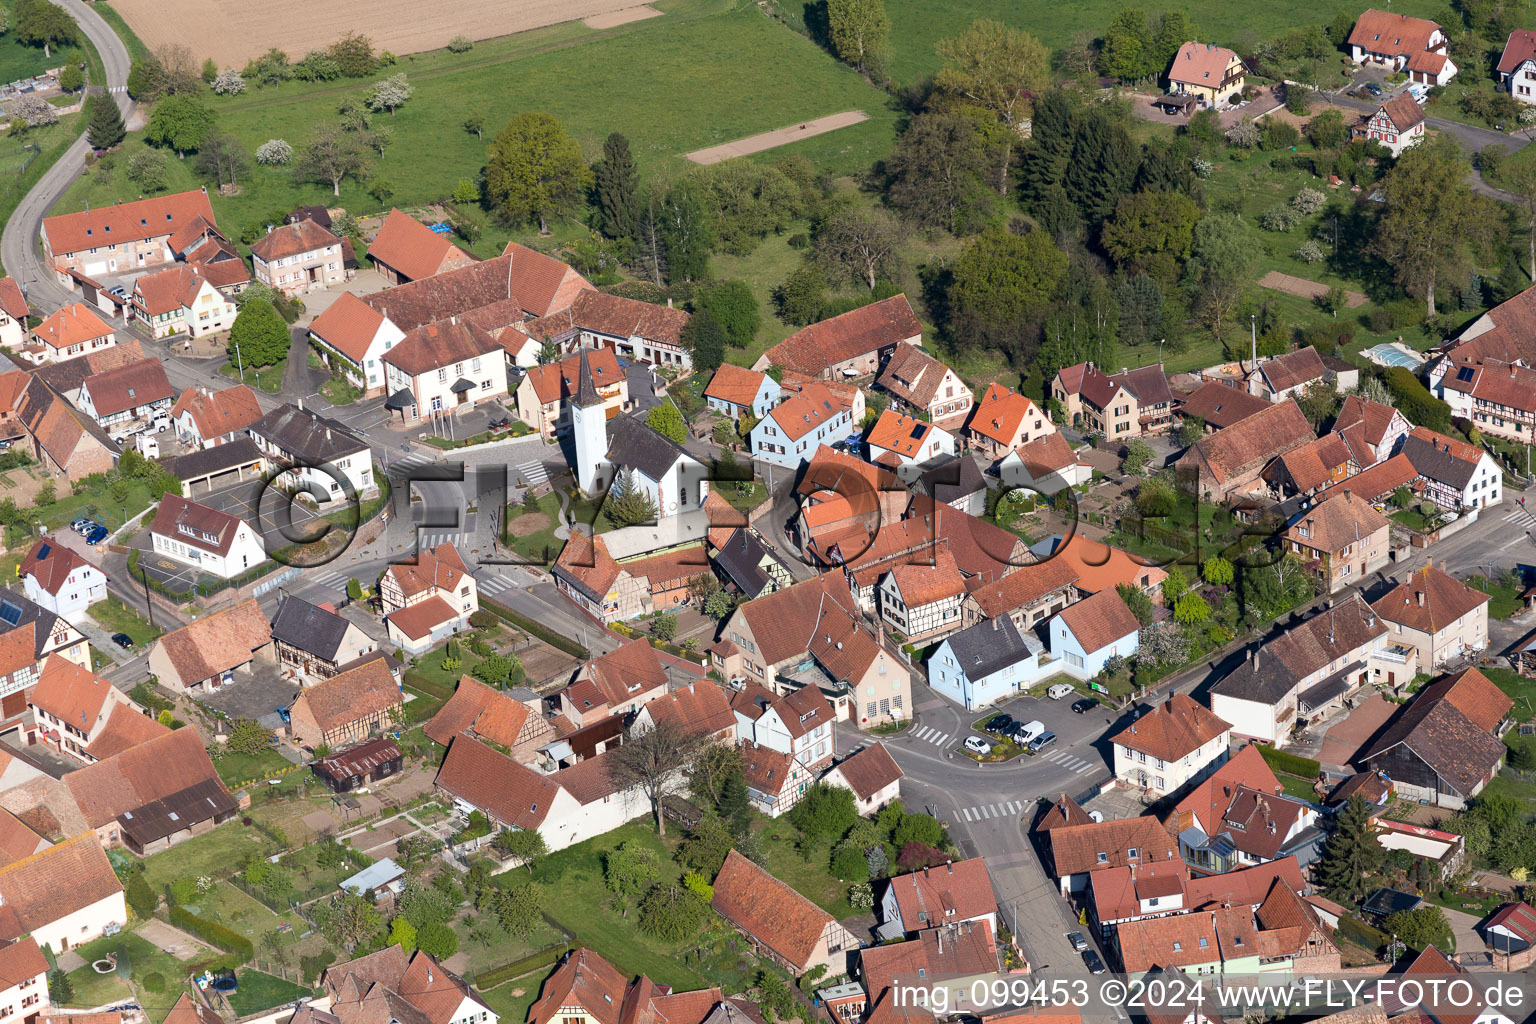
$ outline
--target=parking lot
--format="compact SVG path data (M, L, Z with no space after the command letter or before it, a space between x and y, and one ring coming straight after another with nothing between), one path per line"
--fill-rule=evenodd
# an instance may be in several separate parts
M320 514L303 504L291 501L284 492L258 479L202 496L199 502L247 521L261 534L268 553L304 539L319 527L310 525L320 518Z
M187 593L200 584L214 584L220 581L218 577L155 552L148 548L141 548L138 565L144 573L169 591L176 593Z
M1113 709L1102 706L1082 714L1071 711L1072 705L1082 695L1075 692L1059 700L1023 694L980 711L967 712L945 701L946 713L926 713L910 731L912 738L947 750L960 751L967 736L979 736L993 744L999 738L972 726L1001 713L1009 714L1016 723L1040 722L1057 736L1056 742L1036 755L1023 754L1020 758L1045 760L1086 778L1102 772L1106 763L1102 753L1084 742L1095 737L1114 716Z

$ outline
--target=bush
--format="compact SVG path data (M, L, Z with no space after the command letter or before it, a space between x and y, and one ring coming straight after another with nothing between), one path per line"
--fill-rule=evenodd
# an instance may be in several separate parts
M453 37L447 44L447 49L453 53L462 53L467 52L472 49L474 44L472 39L465 35L460 34Z
M239 954L248 960L254 956L254 947L249 939L217 922L201 917L181 906L175 906L169 911L170 923L182 929L212 945L227 952Z
M283 139L271 139L258 147L254 154L258 163L265 165L280 165L289 163L293 155L292 145Z
M1264 744L1258 744L1259 752L1271 769L1288 773L1308 780L1315 779L1320 775L1321 767L1318 761L1300 756L1291 752L1277 749Z
M1263 212L1259 218L1259 224L1264 230L1273 231L1286 231L1296 226L1301 220L1301 214L1290 206L1277 206Z
M1292 255L1303 262L1309 264L1320 262L1326 258L1326 253L1320 244L1315 240L1309 239L1294 250Z
M1382 376L1383 383L1396 399L1396 405L1411 423L1425 426L1436 431L1444 432L1450 428L1450 406L1445 402L1433 397L1412 372L1404 367L1389 367Z
M1315 213L1327 203L1327 195L1319 189L1309 188L1303 188L1291 201L1291 207L1298 213L1305 216Z

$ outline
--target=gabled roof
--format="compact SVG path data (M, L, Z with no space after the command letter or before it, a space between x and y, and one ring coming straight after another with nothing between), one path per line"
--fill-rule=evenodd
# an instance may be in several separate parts
M552 570L552 574L563 579L594 601L602 602L624 570L610 555L602 536L590 537L574 529L561 551Z
M701 680L666 694L648 703L645 707L654 722L671 721L692 735L710 736L736 725L736 719L726 696L716 684L708 680Z
M414 642L429 636L436 628L460 617L460 613L440 596L434 594L428 598L392 612L385 618Z
M703 396L738 406L750 407L758 395L764 381L768 379L765 374L728 363L722 363L711 378Z
M3 277L0 281L0 310L15 320L24 322L30 311L23 294L15 278Z
M241 528L250 529L243 520L229 513L168 493L162 500L151 526L151 533L174 539L179 542L222 555L228 554Z
M1435 21L1372 8L1361 13L1348 38L1347 45L1360 47L1369 53L1384 54L1392 56L1421 52L1428 49L1430 38L1440 27Z
M920 336L923 331L903 293L806 327L768 349L764 356L770 363L813 376L818 375L832 365Z
M1319 438L1315 438L1281 455L1278 460L1298 492L1307 493L1331 483L1335 474L1347 469L1353 459L1357 465L1370 465L1375 461L1374 455L1364 442L1363 435L1357 437L1359 452L1354 451L1344 433L1332 432Z
M558 1015L563 1008L580 1007L599 1024L619 1024L629 982L611 963L593 951L579 947L560 964L544 982L540 997L528 1011L529 1024L546 1024Z
M392 208L368 250L368 256L378 262L383 262L411 280L418 280L474 262L475 258L449 241L448 235L434 232L425 225L397 209Z
M655 342L676 346L681 344L681 335L691 316L683 310L587 289L578 292L568 307L528 322L524 329L530 336L542 339L558 337L574 331L584 331L622 338L640 338Z
M1119 372L1110 378L1131 393L1142 407L1171 404L1173 400L1166 373L1161 364L1149 364L1144 366Z
M1356 423L1364 423L1366 440L1374 446L1379 446L1385 441L1388 428L1399 414L1395 407L1368 400L1356 395L1347 395L1335 419L1334 429L1341 430Z
M1031 630L1020 631L1008 614L1002 614L980 622L946 638L942 643L949 647L957 666L969 680L977 681L1043 652L1043 646ZM1012 579L1024 573L1015 573L1004 579Z
M803 686L776 699L770 707L777 715L792 739L798 739L820 726L831 724L835 718L835 713L831 705L818 686Z
M60 350L98 338L113 336L115 330L83 303L76 302L60 308L43 320L32 332L45 343Z
M636 695L667 685L668 678L655 649L643 638L636 638L589 662L578 674L586 677L596 686L603 699L611 706L622 704Z
M98 418L128 411L158 402L171 400L177 394L170 384L162 364L157 357L121 366L95 375L85 381L84 388L88 389L92 406Z
M1208 832L1217 829L1220 817L1230 805L1237 788L1245 785L1259 792L1274 794L1281 792L1282 786L1254 743L1243 747L1206 779L1197 783L1194 789L1178 803L1170 819L1181 829L1187 826L1183 815L1193 815Z
M1298 821L1308 813L1311 804L1283 794L1262 793L1243 785L1235 790L1232 801L1222 814L1217 831L1230 840L1236 849L1258 860L1272 860L1284 846Z
M1529 904L1520 902L1502 904L1483 924L1484 930L1500 926L1516 934L1528 944L1536 944L1536 909Z
M1260 363L1259 370L1272 391L1279 392L1302 386L1322 378L1326 373L1320 354L1309 344ZM1414 102L1409 95L1410 102Z
M468 735L461 735L453 739L436 777L436 785L512 827L523 829L537 829L543 823L561 787L551 778L529 768Z
M991 619L1007 616L1009 612L1036 602L1048 595L1080 582L1079 572L1067 559L1050 558L1038 563L1023 566L1011 573L993 582L974 587L970 594L984 617Z
M16 939L24 934L49 925L122 891L98 838L93 832L86 832L0 868L0 896L5 908L0 917L2 938Z
M184 413L190 415L200 434L205 440L244 430L261 419L263 414L254 392L244 384L210 392L202 388L188 387L181 393L171 411L172 419L179 419Z
M685 448L642 422L632 421L611 434L607 458L610 464L620 470L637 470L653 481L660 483L678 461L698 462Z
M411 330L383 356L383 360L413 377L489 355L501 356L503 347L485 330L462 318L451 318L424 324Z
M1296 856L1290 856L1223 873L1192 877L1186 887L1186 906L1192 909L1210 908L1225 905L1257 907L1268 897L1276 884L1284 885L1299 894L1306 888Z
M28 698L30 705L47 712L68 725L76 727L86 734L93 731L112 697L112 684L92 672L62 658L51 657L47 661L39 679Z
M424 732L436 742L446 746L460 733L472 733L508 748L514 746L530 712L527 705L506 693L495 689L464 674L449 700L424 727Z
M1496 769L1506 749L1493 732L1514 703L1474 667L1454 676L1445 676L1421 690L1409 704L1399 710L1384 731L1356 760L1365 764L1400 744L1405 744L1444 781L1466 796Z
M527 368L526 375L540 403L546 404L569 400L577 394L581 364L585 358L594 388L613 387L625 378L612 349L600 348L574 354L556 362Z
M456 592L467 573L467 568L456 548L451 542L446 542L419 552L415 563L401 562L392 563L385 571L399 587L403 595L407 598L426 591L439 589Z
M209 225L216 223L205 189L197 189L173 194L44 218L42 230L55 257L83 250L171 235L185 224L199 217Z
M1115 642L1140 631L1140 623L1124 602L1115 588L1107 588L1066 607L1058 616L1087 654L1092 654Z
M996 913L997 905L985 859L976 857L894 877L890 880L889 888L899 908L903 925L908 931L917 931L948 923Z
M250 599L231 608L205 616L186 626L166 634L155 641L174 665L183 681L190 683L201 681L251 661L256 650L271 641L270 627L256 600Z
M1425 119L1424 109L1410 93L1404 93L1382 103L1379 108L1379 114L1385 116L1399 133L1404 133Z
M95 828L113 820L124 813L206 783L214 787L214 792L228 796L195 729L186 728L169 732L66 775L64 781L89 826ZM0 881L0 895L4 895L4 885Z
M1227 480L1261 468L1272 459L1313 439L1315 435L1296 402L1289 398L1200 440L1179 460L1180 464L1206 464L1219 485Z
M1062 432L1053 431L1018 446L1014 451L1032 479L1037 481L1050 474L1078 464L1080 459Z
M1333 663L1345 658L1387 632L1386 623L1356 595L1332 608L1320 610L1301 623L1261 645L1246 662L1217 682L1211 691L1234 698L1269 704L1278 703L1305 678Z
M851 614L856 614L852 597L845 583L833 574L820 574L811 579L742 604L737 611L750 627L765 665L774 665L808 650L822 600L835 601Z
M904 777L904 773L883 743L876 742L862 748L846 759L838 763L833 769L848 785L860 800L869 800L888 786Z
M19 575L33 577L41 589L57 597L71 573L83 568L102 570L71 549L48 539L37 541L23 560L19 568Z
M1285 536L1298 543L1331 553L1340 552L1347 546L1366 540L1378 531L1388 527L1390 522L1363 497L1357 497L1346 487L1342 492L1332 489L1326 493L1326 497L1298 514L1285 531Z
M1026 419L1045 418L1033 401L1019 393L994 382L989 387L974 407L966 428L999 444L1010 444L1017 435L1020 424Z
M1399 453L1332 486L1324 491L1323 495L1331 495L1348 489L1361 500L1374 502L1402 487L1411 487L1420 480L1420 474L1406 455Z
M369 347L386 318L384 313L353 293L344 291L338 295L334 302L317 316L309 325L309 332L360 365Z
M876 384L892 394L916 407L925 409L934 399L941 383L950 372L948 367L914 345L904 345L895 350L876 379Z
M832 917L801 894L736 851L731 850L714 881L712 905L717 912L789 963L799 966L807 964L827 927L836 923Z
M1405 439L1401 453L1406 456L1421 475L1461 490L1467 487L1483 458L1491 458L1483 449L1421 426L1415 426Z
M1202 384L1183 401L1181 411L1185 417L1199 417L1209 426L1219 430L1265 410L1270 407L1272 403L1243 389L1218 381L1209 381Z
M1053 875L1059 878L1100 868L1172 860L1178 856L1176 843L1155 817L1141 816L1079 825L1063 825L1049 830Z
M109 707L106 724L97 737L84 749L88 757L98 760L105 759L170 732L169 728L135 708L124 703L114 702Z
M790 441L795 441L819 427L836 419L849 409L828 389L819 383L810 383L801 388L799 392L772 409L765 418L772 419L783 436Z
M328 607L321 607L291 595L285 595L271 623L271 634L273 638L328 661L335 661L340 646L351 623Z
M946 549L935 552L932 565L910 562L898 564L891 568L890 574L902 600L909 609L938 602L950 598L958 597L965 592L964 580L952 554Z
M1499 73L1507 74L1513 71L1526 61L1536 57L1536 32L1524 29L1515 29L1508 37L1496 69Z
M300 256L332 246L340 246L340 238L312 219L302 219L297 221L274 227L250 245L251 254L268 263L284 258ZM398 212L392 211L391 216Z
M509 241L503 252L503 258L508 260L510 270L502 272L510 278L512 295L529 315L534 318L545 316L571 305L581 292L595 290L589 282L568 265L514 241Z
M46 849L51 845L46 838L40 835L8 810L0 808L0 866L7 865L31 856Z
M1062 793L1041 816L1034 825L1034 831L1045 832L1064 826L1090 824L1094 819L1074 800L1067 793Z
M1202 44L1194 40L1181 45L1168 71L1169 81L1192 84L1214 88L1223 82L1227 68L1238 57L1233 51L1210 43Z
M199 266L179 263L166 269L145 275L134 282L134 293L138 300L136 304L142 307L145 312L152 315L159 315L192 308L206 281Z
M1211 741L1229 732L1232 726L1186 694L1175 694L1111 739L1111 743L1167 761L1178 760L1192 753Z
M887 409L870 429L865 440L870 447L885 449L910 458L915 458L934 433L940 429L929 422Z
M1124 584L1145 590L1159 585L1167 576L1166 571L1157 566L1145 564L1135 556L1119 548L1089 540L1078 532L1062 542L1059 538L1054 548L1041 564L1060 563L1076 575L1076 587L1087 594L1112 589Z
M1458 619L1490 601L1490 596L1474 589L1437 568L1431 562L1425 565L1372 604L1371 608L1383 618L1420 631L1433 634L1455 623Z

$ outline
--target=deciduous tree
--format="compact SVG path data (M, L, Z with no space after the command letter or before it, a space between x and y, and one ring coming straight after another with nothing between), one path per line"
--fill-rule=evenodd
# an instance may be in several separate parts
M332 185L334 195L339 196L339 185L348 177L360 174L368 165L364 144L358 133L347 131L339 124L322 126L314 130L303 149L297 169L302 176Z
M731 344L743 348L752 346L761 325L761 312L758 303L749 286L743 281L732 279L714 282L700 289L696 294L695 303L699 310L710 317L723 328Z
M408 81L406 74L401 72L375 83L367 101L370 108L376 110L388 110L392 116L413 94L413 90Z
M43 47L45 57L51 57L51 46L79 42L79 30L75 20L61 7L47 0L18 0L14 6L15 24L14 34L17 40L27 45Z
M1029 114L1028 95L1043 88L1049 80L1048 50L1030 34L993 20L979 19L958 37L941 39L935 46L943 65L935 79L941 90L966 97L992 112L1007 130L1000 151L999 191L1005 194L1009 183L1009 169L1019 124Z
M684 180L667 191L659 209L659 238L664 255L663 264L668 282L672 283L699 281L707 276L711 249L714 243L714 233L701 198L698 184L691 180Z
M878 75L884 68L890 22L885 10L884 0L827 0L828 27L832 45L839 58L860 72Z
M152 144L164 146L171 149L182 159L186 153L197 151L206 137L215 130L216 120L214 113L197 100L183 94L172 94L158 101L155 105L145 129L145 139Z
M513 117L493 140L486 170L486 187L489 198L511 219L518 222L537 221L542 233L547 233L549 217L567 212L578 204L591 184L591 172L582 157L579 145L568 136L555 118L545 113L525 112Z
M923 227L940 227L958 235L982 225L991 208L991 193L984 181L985 162L978 116L966 110L943 110L925 112L914 117L885 161L888 202L905 216Z
M1157 73L1158 56L1152 32L1144 11L1138 8L1124 8L1116 14L1106 30L1099 58L1099 68L1102 73L1127 82L1136 81Z
M1032 352L1040 323L1047 306L1056 296L1067 269L1068 258L1042 230L1030 229L1020 236L992 228L969 241L956 261L950 297L959 336L969 338L974 345L1003 348L1020 362Z
M664 718L654 723L652 728L636 736L632 735L624 744L609 753L609 773L623 788L638 787L650 802L659 835L665 835L665 826L660 804L662 797L703 747L698 737L672 718Z
M682 330L680 340L691 353L694 367L702 371L714 370L723 362L725 351L730 341L724 329L707 309L702 309L694 314Z
M263 299L256 299L243 304L231 328L226 349L231 360L239 360L246 368L272 366L286 356L291 342L288 326L270 302Z
M847 206L831 217L816 234L815 244L817 255L827 267L841 270L873 291L880 278L892 276L899 266L899 249L905 236L899 225L891 215L880 209L864 210Z
M1189 255L1195 227L1201 216L1200 208L1184 194L1160 192L1137 192L1121 198L1111 219L1105 223L1101 238L1103 249L1127 275L1146 274L1164 286L1173 284L1178 278L1181 261Z
M250 158L239 141L234 136L227 133L215 131L204 139L194 165L199 172L214 178L217 185L237 185L241 175L249 171Z

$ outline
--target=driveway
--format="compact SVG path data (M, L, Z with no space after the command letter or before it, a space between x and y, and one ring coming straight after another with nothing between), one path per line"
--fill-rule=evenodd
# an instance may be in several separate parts
M236 673L234 681L201 697L205 703L229 716L233 720L248 719L257 721L266 728L280 728L285 726L275 713L277 708L289 706L300 691L298 684L283 679L280 670L276 665L257 661L248 673Z
M1483 918L1462 911L1442 908L1451 926L1457 954L1474 953L1484 950L1486 946L1482 936L1476 931L1476 926Z

